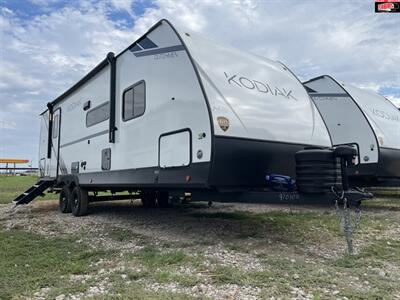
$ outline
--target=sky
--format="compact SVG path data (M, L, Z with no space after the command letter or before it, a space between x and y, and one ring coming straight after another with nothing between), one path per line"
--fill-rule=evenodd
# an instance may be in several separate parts
M280 1L272 0L174 0L96 0L69 1L55 0L0 0L0 158L22 158L32 160L32 165L37 166L39 131L39 114L46 109L46 103L56 98L88 72L110 52L118 53L129 45L159 20L165 18L178 26L188 28L216 41L285 63L302 81L328 73L340 81L379 92L400 107L400 14L374 14L374 0L343 1L327 0Z

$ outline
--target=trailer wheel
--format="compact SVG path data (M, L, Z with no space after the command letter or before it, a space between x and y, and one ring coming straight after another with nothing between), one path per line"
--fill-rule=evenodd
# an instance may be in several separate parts
M78 186L77 186L73 189L71 197L71 204L72 214L75 216L82 216L86 214L88 210L88 203L89 205L88 196L88 192L84 189Z
M144 207L148 208L152 208L156 207L156 193L154 192L142 192L141 196L141 200Z
M169 193L164 191L160 192L158 192L157 199L157 203L159 207L164 208L168 207L169 205Z
M70 213L71 211L71 191L68 186L64 186L61 191L59 195L59 209L61 213Z

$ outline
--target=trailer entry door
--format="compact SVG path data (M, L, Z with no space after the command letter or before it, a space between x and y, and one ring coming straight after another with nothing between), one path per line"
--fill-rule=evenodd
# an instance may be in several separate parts
M38 166L39 170L39 177L41 178L49 176L49 160L47 156L48 148L48 135L49 131L48 128L49 124L48 115L49 117L48 111L47 113L43 113L40 118L41 122L40 127L40 131L39 152L39 162Z
M57 177L58 175L59 163L58 156L59 158L59 147L60 137L61 113L61 109L58 109L54 111L53 115L52 134L51 138L52 140L50 164L49 172L48 176L51 177Z

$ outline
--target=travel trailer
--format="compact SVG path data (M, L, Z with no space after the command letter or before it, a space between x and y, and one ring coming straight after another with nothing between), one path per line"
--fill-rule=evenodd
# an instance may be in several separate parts
M386 98L372 91L364 90L348 84L340 84L332 77L325 75L309 80L304 84L326 124L334 145L350 144L357 148L358 155L356 164L350 167L348 171L349 179L353 185L364 186L391 186L400 187L400 111Z
M161 20L144 35L117 56L111 53L89 73L63 94L47 105L48 109L41 114L40 153L40 182L15 200L18 205L27 203L48 187L60 189L60 211L81 215L86 213L89 201L100 199L98 191L127 191L137 194L145 206L166 206L171 192L212 192L216 195L228 192L241 192L274 186L284 186L293 193L293 179L297 177L299 190L302 194L325 193L345 178L339 163L350 164L354 155L352 148L340 147L334 150L329 132L318 110L302 84L287 67L281 63L217 44L185 30L179 30L166 20ZM321 157L315 163L313 168L313 157Z

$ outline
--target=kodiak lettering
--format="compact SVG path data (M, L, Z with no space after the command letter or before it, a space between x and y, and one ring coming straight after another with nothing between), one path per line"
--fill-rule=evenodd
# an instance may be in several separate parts
M225 71L224 73L227 80L228 84L257 91L261 93L270 94L274 96L280 96L284 97L288 99L292 99L297 100L292 94L292 90L287 90L284 88L279 88L277 87L271 88L268 83L255 80L247 78L243 76L233 75L228 75Z

